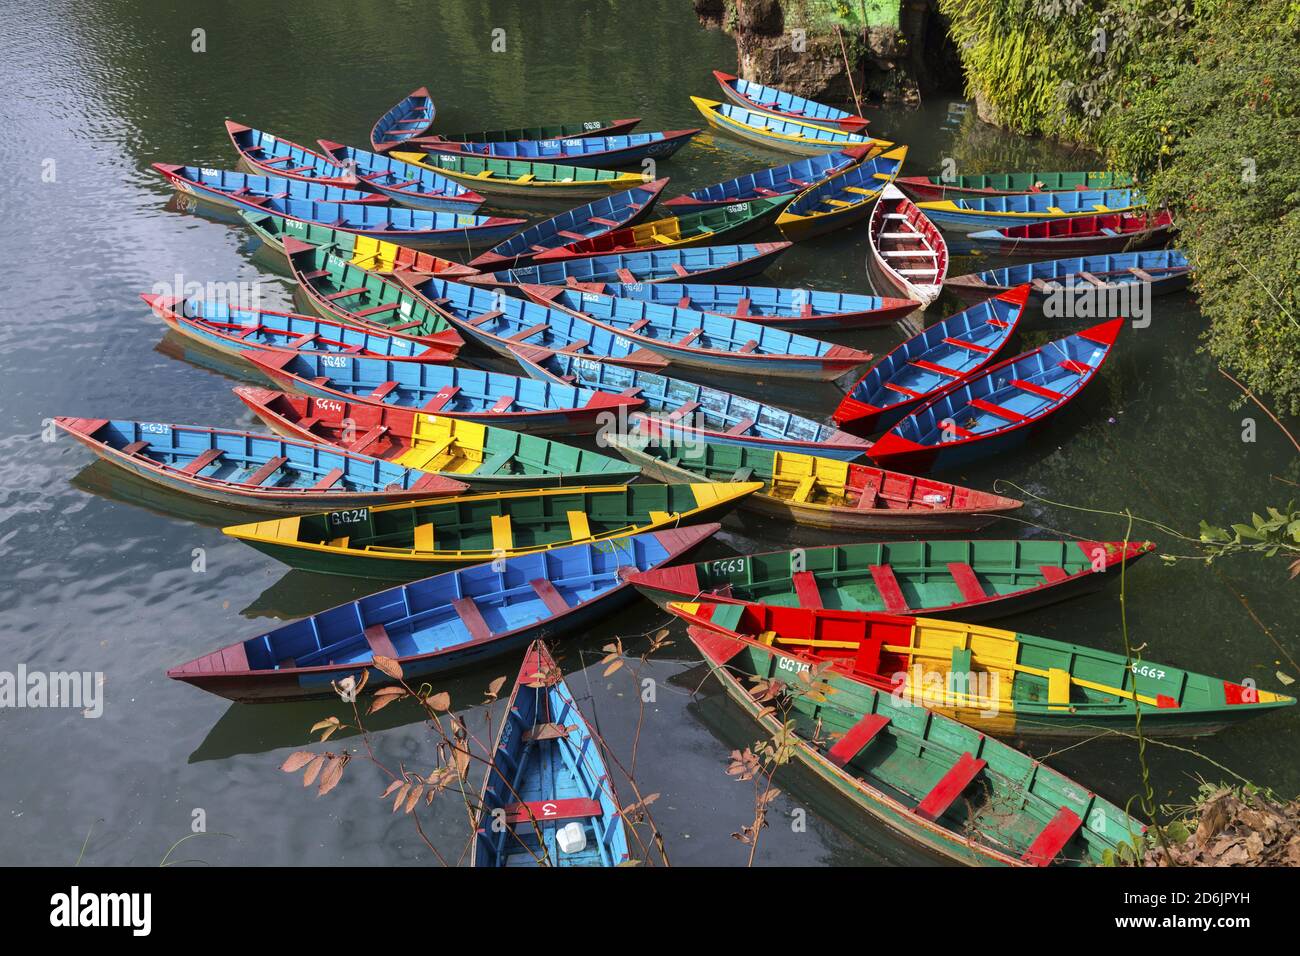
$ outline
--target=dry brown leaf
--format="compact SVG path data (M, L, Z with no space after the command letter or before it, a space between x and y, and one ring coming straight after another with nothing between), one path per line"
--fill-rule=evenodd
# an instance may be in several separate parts
M298 751L289 755L279 768L286 773L294 773L300 769L317 755L310 751Z
M370 703L367 714L374 714L381 710L389 704L408 696L407 691L401 687L385 687L375 692Z
M324 754L319 754L308 764L304 773L303 784L304 787L309 787L313 784L327 760L328 755Z
M373 666L391 679L398 680L402 679L403 673L400 665L395 659L381 655L375 655L373 659Z
M341 779L343 771L348 761L348 757L344 755L331 756L329 763L321 777L320 785L318 791L318 797L326 794L336 787Z
M430 707L436 711L441 712L445 712L451 708L451 700L449 692L441 692L427 697L427 702Z

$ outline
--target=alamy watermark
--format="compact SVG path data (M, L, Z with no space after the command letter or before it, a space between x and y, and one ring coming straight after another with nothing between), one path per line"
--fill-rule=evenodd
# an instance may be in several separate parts
M0 709L39 708L43 709L64 708L81 710L84 718L99 718L103 712L102 688L105 675L101 672L44 671L29 670L25 664L19 664L16 671L0 671Z

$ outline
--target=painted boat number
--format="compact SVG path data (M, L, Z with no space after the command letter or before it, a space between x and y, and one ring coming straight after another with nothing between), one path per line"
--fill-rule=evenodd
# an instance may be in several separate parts
M808 663L799 661L782 656L777 656L777 669L789 671L796 673L801 673L810 670L810 666Z
M1139 667L1136 663L1130 666L1133 673L1138 676L1149 677L1155 680L1163 680L1167 675L1167 671L1145 664Z
M741 573L745 570L746 564L746 559L742 558L735 558L727 560L717 560L711 563L711 571L716 574L730 574Z
M329 523L333 525L354 524L368 520L369 514L369 508L361 508L329 513Z
M583 122L583 128L587 130L592 130L601 128L602 123L598 121Z
M349 368L350 360L345 358L325 355L321 357L321 362L323 366L334 368Z
M749 207L748 203L740 203L738 204L733 204L726 207L727 211L732 212L739 213L747 211Z
M140 429L142 433L163 435L170 434L170 427L168 424L154 423L142 423Z
M318 400L314 403L318 409L343 412L343 403L338 401L330 400Z
M211 168L201 168L200 172L202 175L216 178L219 178L221 174L219 170Z
M346 262L336 255L330 254L328 257L327 261L330 266L341 268L345 268L348 263Z

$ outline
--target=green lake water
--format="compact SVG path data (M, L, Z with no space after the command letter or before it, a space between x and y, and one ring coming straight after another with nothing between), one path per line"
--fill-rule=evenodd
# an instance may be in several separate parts
M432 89L443 131L640 115L644 131L701 125L688 95L715 95L710 69L735 69L734 40L698 27L688 3L568 2L321 3L306 17L253 1L198 8L186 3L40 4L9 20L0 47L5 286L0 324L0 668L103 672L104 716L90 720L71 710L0 709L0 863L71 864L83 850L84 865L156 864L201 816L210 835L182 845L171 857L229 864L427 864L433 860L407 819L389 814L378 770L354 761L338 789L320 800L276 769L318 719L344 710L331 702L251 707L230 704L164 678L165 668L285 620L364 594L364 584L294 572L205 526L165 512L178 503L155 499L143 508L72 440L42 441L43 421L62 414L253 427L225 376L160 350L163 329L136 297L161 282L265 282L269 302L290 304L289 287L251 259L243 230L173 209L152 161L234 167L222 121L230 117L307 144L319 137L364 145L373 119L415 85ZM1290 443L1197 352L1203 321L1190 296L1157 299L1150 327L1126 330L1099 381L1026 450L945 478L985 489L1003 479L1052 504L1031 502L1019 519L989 528L989 536L1070 534L1122 539L1122 510L1192 533L1202 517L1220 525L1287 501L1300 474ZM1128 627L1147 658L1281 691L1276 671L1295 675L1300 598L1281 561L1244 557L1207 566L1145 559L1128 575ZM752 788L725 775L729 753L760 735L704 676L678 627L672 645L646 668L657 689L640 729L635 769L676 864L743 865L748 851L730 836L752 818ZM801 773L789 773L762 839L759 863L858 865L924 863L929 858L860 817ZM873 132L909 145L908 173L933 172L950 156L960 172L1094 167L1095 157L999 134L949 114L950 96L930 96L919 112L872 112ZM566 639L559 650L578 701L626 764L637 732L638 689L626 670L603 678L599 649L620 634L635 653L663 616L639 603L591 633ZM1289 795L1300 789L1295 708L1187 746L1238 774ZM764 276L770 283L866 291L864 232L856 229L796 247ZM1121 647L1118 590L1005 621L1007 627L1119 651ZM705 133L660 168L674 194L790 158ZM1135 746L1105 739L1052 755L1050 763L1120 804L1141 787ZM428 770L431 739L414 711L395 705L378 716L373 742L382 761ZM735 516L705 555L833 542L842 536ZM1198 778L1226 774L1189 751L1153 745L1148 762L1159 801L1186 801ZM838 397L828 385L753 382L740 389L824 417ZM454 858L465 838L464 813L452 799L422 813L431 840ZM517 656L441 683L459 707L479 700L492 678L517 672ZM838 338L881 354L902 339L897 327ZM1134 532L1180 554L1193 548L1138 525ZM1031 344L1062 333L1040 318L1025 334ZM1256 441L1241 440L1245 417L1257 421ZM206 52L192 52L194 29L205 30ZM506 51L490 51L496 29L505 30ZM206 571L192 571L194 549L204 549ZM478 707L466 711L471 730L484 724ZM952 272L971 271L976 260L957 257Z

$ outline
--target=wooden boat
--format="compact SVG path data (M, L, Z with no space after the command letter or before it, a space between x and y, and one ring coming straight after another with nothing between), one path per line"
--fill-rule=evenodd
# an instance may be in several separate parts
M818 676L833 691L826 696L801 693L796 675L808 669L806 662L781 650L694 625L687 634L729 696L760 725L764 733L792 740L795 759L863 811L920 846L967 865L1100 865L1124 843L1141 845L1144 826L1111 803L1027 755L958 722L875 689L833 670ZM776 706L750 694L753 680L779 681L782 687Z
M787 242L756 243L678 248L609 255L542 263L535 262L532 266L466 277L464 282L488 286L515 287L525 284L592 285L603 283L676 282L688 279L718 281L746 278L760 274L792 245ZM594 287L587 291L604 291Z
M1140 705L1144 733L1160 736L1200 736L1295 703L1293 698L1164 665L1127 659L1124 655L977 624L858 611L777 607L755 604L676 603L668 609L691 624L788 655L809 666L828 664L833 672L988 733L1040 738L1093 737L1108 730L1132 731Z
M367 270L336 254L328 248L285 238L283 243L293 277L298 284L301 299L319 316L345 324L402 336L455 357L465 342L443 315L430 309L398 282Z
M261 350L292 353L307 352L319 355L356 355L400 361L446 363L454 358L455 352L412 339L305 315L271 310L234 308L222 302L198 298L189 300L143 293L141 297L170 329L205 346L238 356Z
M998 255L1054 258L1064 255L1090 255L1158 248L1167 244L1171 237L1173 216L1168 210L1155 214L1113 214L1056 220L968 233L967 239L985 252Z
M604 197L541 222L509 238L471 260L470 266L480 269L494 269L510 268L530 263L544 252L564 246L572 242L602 236L640 221L648 215L669 180L663 178Z
M313 182L356 190L363 187L354 172L313 150L270 133L232 121L225 121L225 127L233 145L240 157L240 164L252 172L285 178Z
M1114 319L998 363L949 387L899 421L867 452L878 465L919 473L958 466L1020 446L1078 394L1096 376L1111 350L1125 319Z
M473 213L484 201L484 197L471 189L430 169L418 167L395 158L392 153L377 153L321 139L318 143L326 157L347 168L354 169L358 180L361 184L394 201L415 209L464 213Z
M402 282L409 291L451 323L461 334L510 360L515 358L514 347L564 352L586 360L621 364L644 369L662 369L669 363L666 358L617 333L593 325L580 315L473 286L427 277L420 281Z
M375 151L381 153L400 145L427 132L435 120L436 109L427 88L421 86L409 94L382 115L373 126L370 141Z
M613 782L601 754L601 744L588 725L544 644L539 639L529 648L517 678L490 759L476 813L472 867L615 867L630 861L628 833Z
M313 224L420 249L454 249L463 251L478 246L495 244L525 225L527 220L492 216L467 215L390 206L352 203L343 204L306 200L269 198L257 207L259 211L308 224Z
M397 507L374 507L263 521L225 528L223 532L289 565L306 570L368 578L415 579L448 569L576 544L606 542L634 535L673 529L723 514L760 486L756 483L713 484L697 483L674 485L649 484L521 490L464 496Z
M781 606L918 615L975 622L1031 611L1062 600L1098 591L1124 567L1156 549L1153 542L1113 542L1031 539L1007 540L933 540L832 545L725 558L667 567L634 575L630 580L645 596L665 610L669 602L704 600L716 603L758 603Z
M326 357L298 354L270 352L248 355L248 361L283 390L327 399L399 407L446 417L527 430L532 434L578 434L595 432L606 419L622 415L641 406L640 399L468 368L350 357Z
M521 286L527 297L540 304L552 306L658 354L676 365L742 374L806 378L829 382L871 361L870 353L769 327L677 307L664 307L645 302L551 286ZM622 364L634 364L626 357Z
M728 104L692 96L692 102L713 128L756 144L777 150L806 154L815 154L848 147L888 148L893 143L801 120L784 118L756 111L737 104Z
M648 478L670 482L695 480L761 482L763 487L741 502L740 508L789 520L801 525L867 532L940 532L982 528L1024 504L1014 499L945 483L882 470L871 466L808 455L694 441L670 441L654 435L651 428L633 434L604 436L605 443L641 469Z
M640 122L640 117L614 120L594 120L557 124L547 124L491 130L454 133L431 134L421 137L420 143L439 142L468 143L509 143L521 141L560 140L594 137L607 137L623 135L631 132Z
M531 553L444 573L376 593L276 627L169 669L166 676L239 703L264 703L335 695L332 685L350 678L371 690L392 684L390 677L372 666L377 654L398 661L406 680L418 682L518 650L542 634L553 639L593 625L603 616L627 603L635 593L626 580L632 571L651 571L690 552L720 527L716 524L701 525Z
M644 174L540 162L424 152L412 152L396 148L392 153L395 158L415 166L434 170L483 194L520 198L565 201L572 199L596 199L645 182Z
M896 177L907 154L907 146L900 146L864 161L798 194L782 211L776 225L787 239L797 241L824 235L837 229L848 227L867 218L881 190Z
M263 244L285 255L283 243L286 237L329 248L333 253L368 271L386 274L400 270L451 277L477 276L477 271L465 265L387 241L359 235L315 223L299 221L265 213L240 212L241 218Z
M883 189L872 211L868 227L868 272L874 287L883 293L892 293L918 301L923 309L940 297L949 262L948 248L941 232L914 203L909 200L891 183Z
M456 142L422 139L419 145L434 152L508 159L557 162L567 165L615 169L640 163L647 158L667 159L699 133L699 128L658 132L576 138L550 138L534 140L491 142Z
M235 395L274 432L296 440L314 441L462 481L475 490L501 490L568 485L626 484L640 475L639 469L620 460L534 435L476 422L427 414L411 409L294 395L252 386L235 386Z
M338 507L364 510L373 505L457 494L469 487L463 482L309 442L298 442L253 432L150 422L60 417L54 423L107 462L159 486L238 511L265 514L296 515Z
M896 347L850 388L831 417L837 425L855 434L868 435L888 428L934 395L992 363L1013 341L1025 310L1029 286L1024 285L979 303L934 324Z
M732 241L759 231L774 222L789 199L783 196L769 199L754 200L672 216L607 232L591 238L576 240L535 254L534 262L538 263L666 248L670 249L709 244L719 240Z
M663 305L676 306L796 331L827 330L839 331L888 324L918 309L920 304L912 300L797 288L780 288L753 286L637 282L633 283L582 285L581 289Z
M607 362L593 362L568 353L514 346L511 351L530 377L638 397L644 401L643 411L634 412L628 420L633 427L681 441L703 441L781 451L800 452L847 461L861 458L870 444L866 440L769 404L721 390Z
M270 199L294 198L345 204L356 203L387 205L388 199L382 195L321 182L173 164L155 163L150 165L176 190L228 208L257 211Z
M1147 200L1134 189L1113 190L1082 190L1071 192L1030 193L1004 196L950 199L917 203L918 207L934 223L945 230L959 235L987 229L1074 217L1089 217L1103 214L1145 211Z
M699 189L664 201L662 205L684 212L706 207L726 206L732 203L776 196L793 196L859 163L873 152L874 148L863 146L851 146L843 149L821 153L784 165L769 168Z
M1022 173L980 174L953 177L950 182L941 176L920 176L900 177L896 184L916 201L931 201L969 197L973 198L1041 192L1065 192L1071 190L1099 190L1131 188L1134 184L1133 177L1127 174L1103 171L1069 172L1049 172L1034 171Z
M782 118L816 123L852 133L860 133L869 125L869 121L861 116L784 91L749 81L715 69L713 75L728 98L738 105L757 112L774 115Z
M966 302L978 301L1021 283L1030 284L1030 302L1041 303L1053 290L1072 294L1082 290L1087 294L1114 296L1122 306L1125 289L1133 290L1139 283L1148 286L1151 295L1168 294L1185 288L1190 277L1191 264L1182 252L1177 249L1066 258L1004 267L948 278L944 286Z

